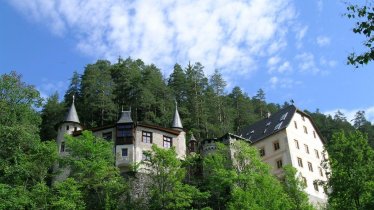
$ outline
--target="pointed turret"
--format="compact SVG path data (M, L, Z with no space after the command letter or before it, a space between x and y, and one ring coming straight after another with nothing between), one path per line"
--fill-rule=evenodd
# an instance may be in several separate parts
M177 106L177 102L175 102L175 111L172 124L172 128L175 129L183 129L183 124L182 126L181 118L180 118Z
M198 143L192 132L191 131L191 136L189 141L188 144L188 152L191 153L196 153L198 148Z
M74 100L74 95L73 97L73 101L71 106L64 120L64 122L71 122L80 123L78 115L75 107Z
M133 123L133 121L131 117L131 111L122 111L121 117L120 118L117 123L117 124L124 123Z

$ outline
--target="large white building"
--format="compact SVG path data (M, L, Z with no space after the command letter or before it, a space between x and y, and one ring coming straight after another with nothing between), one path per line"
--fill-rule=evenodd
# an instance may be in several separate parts
M116 124L90 129L95 136L114 142L114 150L116 161L116 166L120 168L121 173L129 171L135 163L139 163L146 158L143 152L151 150L152 144L156 144L158 147L167 148L175 147L177 155L180 159L184 159L186 154L186 134L183 128L177 107L176 107L171 129L158 126L138 123L133 121L131 117L131 111L123 111L121 116ZM57 142L60 153L62 155L66 154L65 147L65 142L64 135L68 134L76 136L81 134L83 128L80 122L75 106L73 102L64 120L57 127L58 131Z
M324 151L324 140L310 116L304 112L291 105L257 122L245 128L237 134L227 134L220 138L214 139L207 139L202 141L201 150L202 154L206 154L215 150L215 141L230 142L237 140L243 140L248 142L259 149L262 159L272 167L273 175L282 176L282 167L288 164L296 168L298 172L298 176L301 177L307 186L305 190L309 197L310 202L317 206L324 205L327 201L327 196L322 188L315 182L318 180L327 180L326 173L321 166L321 161L326 157Z
M280 176L282 175L282 167L288 164L296 168L298 172L298 176L301 177L307 186L305 190L308 195L311 202L317 206L324 205L327 201L327 196L322 188L316 184L316 180L320 180L327 181L326 173L321 166L321 161L327 156L324 152L324 140L310 116L304 112L291 105L245 128L237 134L228 133L219 138L209 139L202 140L199 146L196 139L192 136L186 148L186 135L176 106L171 128L167 128L133 122L130 111L123 111L121 116L116 124L90 129L94 135L114 142L114 151L116 159L116 164L122 173L129 171L134 163L139 163L146 158L143 152L151 150L152 144L165 148L175 147L177 154L180 159L184 159L187 152L200 152L203 156L211 152L215 151L217 141L228 143L238 140L246 141L258 148L264 161L271 165L273 174ZM65 155L65 143L64 134L76 135L80 135L83 129L81 125L73 102L63 122L58 125L58 131L57 142L60 153Z

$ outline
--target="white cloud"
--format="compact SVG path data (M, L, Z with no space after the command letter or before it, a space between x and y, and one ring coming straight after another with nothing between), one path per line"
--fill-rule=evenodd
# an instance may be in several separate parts
M335 109L324 112L324 114L334 116L336 112L340 111L341 112L346 116L348 122L353 123L354 115L355 117L356 112L361 111L365 111L365 116L367 120L373 123L374 123L374 106L370 106L372 107L361 108L353 109L343 109L345 108Z
M299 54L296 57L296 59L299 63L299 71L302 72L309 72L315 74L321 71L320 70L318 67L317 67L314 56L312 53L303 52L305 53Z
M297 49L301 49L303 46L303 39L305 36L308 30L308 26L296 26L294 29L295 32L296 46Z
M321 57L320 60L320 64L323 66L331 67L332 68L336 66L337 65L337 61L332 59L330 60L326 59L325 57Z
M300 81L296 81L290 78L281 78L274 76L270 78L268 82L270 86L272 89L281 88L293 88L295 86L300 85L303 83Z
M329 45L331 41L329 37L325 36L318 36L316 39L316 43L321 47L323 47Z
M61 0L57 1L41 0L10 0L11 4L24 13L26 17L31 17L39 23L47 25L53 32L62 36L73 36L77 42L77 48L84 53L93 57L114 60L120 55L126 57L140 58L147 63L154 63L164 69L170 69L175 62L185 64L189 61L202 61L209 75L215 68L241 70L237 73L243 75L251 73L257 66L255 62L260 57L269 57L279 52L287 46L287 29L295 23L296 14L293 3L289 0L253 0L249 1L231 0L214 0L200 1L178 0L168 0L157 2L149 0L139 0L135 1L125 0L91 0L71 1ZM303 27L298 36L302 38L307 30Z
M40 93L40 96L45 99L46 99L50 96L56 92L58 93L60 98L63 97L64 91L65 90L67 89L68 85L68 81L51 81L45 78L43 78L41 84L37 85L36 88Z

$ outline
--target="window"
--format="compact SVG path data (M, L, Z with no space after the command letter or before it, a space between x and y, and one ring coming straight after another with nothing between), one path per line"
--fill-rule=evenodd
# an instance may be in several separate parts
M302 116L302 120L305 121L305 116Z
M295 145L298 150L299 148L299 144L298 140L295 139L294 142L295 140Z
M318 183L315 181L313 182L314 188L316 191L319 191L318 187Z
M313 133L314 138L316 138L316 132L314 130Z
M66 130L69 130L69 126L66 126Z
M302 176L302 178L301 176L302 181L307 188L307 182L306 178Z
M130 125L118 125L117 128L117 137L129 137L133 136L132 133L132 125L128 124Z
M282 168L283 165L282 160L283 159L280 159L276 161L277 167L278 169Z
M288 114L288 112L287 112L281 116L280 121L281 121L285 120Z
M167 136L163 136L163 147L166 148L171 148L172 144L172 138Z
M273 143L274 149L275 151L280 149L280 146L279 141L277 141Z
M323 177L323 171L321 167L319 167L319 172L321 177Z
M265 156L265 148L264 147L259 150L260 154L261 157Z
M142 160L145 161L150 161L150 156L151 158L149 151L143 151L142 156Z
M313 172L313 170L312 163L308 162L308 165L309 171Z
M319 159L320 158L318 150L315 149L314 151L315 151L316 158Z
M266 126L269 126L271 123L271 121L270 121L266 123Z
M75 125L74 130L75 131L77 131L77 127Z
M152 132L148 132L144 131L142 133L142 142L147 143L152 143Z
M128 155L128 148L122 148L122 157L127 157Z
M304 130L304 133L308 134L307 127L305 126L303 126Z
M65 150L65 142L61 142L61 145L60 152L64 152Z
M112 140L112 132L107 132L102 134L102 138L109 141Z
M303 163L301 158L297 157L299 158L297 158L299 167L303 167Z
M304 144L305 150L308 155L309 153L309 149L308 145Z
M279 127L281 127L283 122L278 123L275 127L274 130L277 130L281 128Z
M297 122L295 120L294 123L295 129L299 128L297 126Z

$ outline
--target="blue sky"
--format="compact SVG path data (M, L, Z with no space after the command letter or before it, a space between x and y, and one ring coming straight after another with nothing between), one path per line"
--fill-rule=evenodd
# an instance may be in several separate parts
M56 90L63 94L69 84L73 71L83 72L85 65L100 59L115 61L117 56L139 58L148 63L153 63L160 67L165 75L169 75L175 62L184 66L189 62L201 62L205 67L205 73L209 76L216 68L220 69L228 83L227 92L233 87L238 85L252 97L259 88L265 89L267 102L282 103L293 99L299 108L314 111L318 108L323 112L332 114L340 109L351 119L357 110L365 110L367 118L374 122L374 63L357 69L346 65L346 57L351 51L361 52L362 37L352 33L353 22L342 16L346 6L339 0L303 0L253 0L249 1L221 0L198 1L172 0L161 1L157 4L150 0L132 1L125 0L89 1L10 0L0 3L0 22L2 29L0 36L0 73L7 73L14 70L22 74L25 81L36 86L43 96L48 96Z

